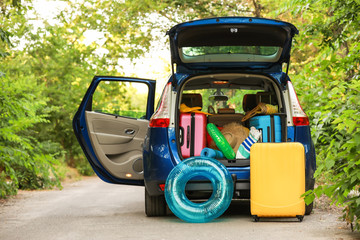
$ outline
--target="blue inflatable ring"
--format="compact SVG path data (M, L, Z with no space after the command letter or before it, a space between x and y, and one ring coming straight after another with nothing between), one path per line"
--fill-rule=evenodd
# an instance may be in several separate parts
M233 182L230 174L225 166L218 161L214 159L206 157L190 157L179 164L170 172L165 185L165 195L166 201L171 211L178 217L186 222L197 223L201 223L208 222L222 215L228 208L231 202L233 194ZM213 191L211 196L207 201L200 203L195 203L189 200L186 195L185 192L186 185L189 180L196 177L206 178L211 181Z

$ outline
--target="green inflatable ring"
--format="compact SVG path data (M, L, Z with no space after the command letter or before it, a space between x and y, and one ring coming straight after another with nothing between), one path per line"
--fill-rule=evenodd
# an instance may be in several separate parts
M231 146L220 131L216 126L216 125L212 123L208 123L210 124L207 124L207 130L211 138L212 138L216 145L226 158L230 160L235 159L236 155Z

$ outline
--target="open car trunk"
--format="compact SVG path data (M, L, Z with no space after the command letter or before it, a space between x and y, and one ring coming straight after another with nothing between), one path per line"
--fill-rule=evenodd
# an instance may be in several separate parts
M292 38L299 31L292 24L276 20L260 18L238 17L219 17L187 22L176 25L167 32L170 38L170 43L172 63L177 65L177 72L197 70L202 69L227 69L231 68L236 69L264 69L274 68L281 69L281 64L289 62Z
M178 104L179 109L177 118L178 144L179 152L183 159L193 156L200 156L202 149L207 148L219 150L214 142L206 130L206 124L213 123L220 130L231 146L236 155L237 150L242 142L249 136L249 128L253 126L262 132L259 142L285 142L287 138L287 127L285 104L285 100L281 91L281 87L277 81L268 75L235 73L222 73L220 74L213 74L199 75L186 80L180 87L180 93ZM272 114L260 113L245 121L243 121L247 113L257 107L260 103L269 104L276 107L278 111ZM217 156L216 158L227 167L243 167L251 165L249 159L239 158L229 159ZM273 119L272 125L265 128L259 127L259 120L264 118Z

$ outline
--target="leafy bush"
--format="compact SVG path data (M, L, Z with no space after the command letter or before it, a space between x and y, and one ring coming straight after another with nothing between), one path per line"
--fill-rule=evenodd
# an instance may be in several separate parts
M312 134L316 144L318 165L316 176L323 184L313 191L309 191L306 200L309 204L317 196L324 194L331 198L334 203L344 208L344 219L358 230L360 230L360 199L358 191L360 186L360 79L359 71L360 67L360 19L359 15L360 5L358 1L352 0L324 0L318 1L307 0L303 1L291 1L289 8L303 20L297 25L300 29L299 43L295 45L294 52L293 79L299 91L299 95L312 121Z
M57 158L59 154L46 148L46 143L39 142L35 137L37 133L33 129L38 124L44 124L47 122L46 117L51 108L47 107L48 99L41 96L41 86L37 85L32 75L25 76L12 74L12 77L2 76L0 84L1 88L0 95L0 170L0 197L16 194L17 189L31 189L46 188L54 186L60 187L60 184L57 173L54 167L58 162Z
M310 195L307 200L310 201L317 195L325 194L333 200L333 203L344 207L344 219L351 224L355 223L355 229L360 230L360 198L358 193L360 185L360 133L359 122L360 94L359 96L360 87L359 76L354 81L339 83L327 94L331 100L322 108L322 112L316 112L315 116L315 120L314 133L317 137L320 160L318 163L317 177L322 176L326 184L315 189L314 192L309 192ZM339 89L344 88L347 94L339 98Z
M94 175L94 171L88 161L85 157L86 156L81 155L76 158L75 165L76 168L80 174L86 176L90 176Z

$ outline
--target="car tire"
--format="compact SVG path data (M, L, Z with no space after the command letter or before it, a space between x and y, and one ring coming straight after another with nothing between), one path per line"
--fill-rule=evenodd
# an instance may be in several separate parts
M313 209L314 202L310 203L312 204L306 205L305 206L305 215L310 215L312 213ZM311 183L309 187L307 187L306 191L310 190L314 190L315 180L316 179L312 179Z
M145 187L145 212L147 217L165 216L166 214L166 203L164 195L156 196L150 196L148 192Z
M310 204L305 206L305 215L310 215L312 213L313 207L313 202Z

